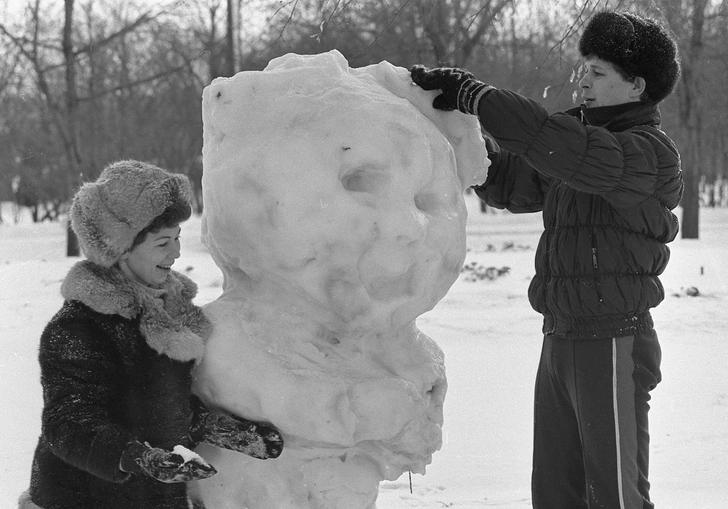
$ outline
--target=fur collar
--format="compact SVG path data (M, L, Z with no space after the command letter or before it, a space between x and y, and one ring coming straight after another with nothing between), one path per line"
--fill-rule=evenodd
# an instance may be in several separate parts
M178 361L200 361L204 350L204 344L211 332L212 326L199 307L193 304L192 300L197 293L197 286L193 281L176 271L172 271L161 289L150 288L129 279L115 266L107 268L86 260L77 263L71 268L61 287L62 296L67 300L78 300L100 314L116 314L128 319L140 316L140 331L149 346L159 353Z

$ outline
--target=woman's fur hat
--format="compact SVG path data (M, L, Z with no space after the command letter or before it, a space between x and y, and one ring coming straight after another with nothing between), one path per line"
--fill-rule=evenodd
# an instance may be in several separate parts
M618 65L630 76L641 76L646 82L646 91L649 98L656 103L661 101L671 93L680 74L680 67L677 46L674 40L666 29L653 19L626 12L603 11L594 15L588 23L579 43L579 51L583 57L594 55L601 59Z
M75 195L70 212L72 227L78 237L81 248L88 259L96 264L106 267L114 265L126 251L132 248L135 237L168 208L190 207L192 192L189 180L185 175L171 173L148 163L128 160L114 163L105 168L97 180L83 185Z

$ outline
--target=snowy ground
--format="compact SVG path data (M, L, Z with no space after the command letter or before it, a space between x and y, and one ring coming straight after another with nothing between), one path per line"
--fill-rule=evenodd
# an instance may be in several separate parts
M511 270L492 279L469 281L465 274L435 309L418 319L419 327L437 341L445 352L449 383L445 412L445 443L424 476L412 476L412 492L406 475L396 482L383 483L378 504L379 509L504 507L518 509L530 507L529 481L530 477L532 387L540 349L540 317L530 309L525 292L533 272L533 258L540 231L540 215L481 214L472 195L468 196L471 215L468 225L469 254L466 264L474 262L480 274L490 267L492 276L505 267ZM652 497L659 509L725 509L728 505L728 349L728 209L702 209L700 240L676 240L672 245L672 259L663 280L668 298L653 312L663 349L663 381L653 393L651 419L652 441L651 469ZM65 231L60 224L32 224L26 216L14 226L10 204L3 204L4 224L0 225L0 468L0 509L13 508L18 495L27 487L33 451L40 428L39 415L42 403L36 357L38 340L43 327L62 303L58 287L70 266L78 260L65 258ZM175 268L186 273L201 286L197 304L207 303L220 295L222 277L199 241L200 218L193 218L183 226L183 253ZM699 296L688 296L691 287L698 289Z

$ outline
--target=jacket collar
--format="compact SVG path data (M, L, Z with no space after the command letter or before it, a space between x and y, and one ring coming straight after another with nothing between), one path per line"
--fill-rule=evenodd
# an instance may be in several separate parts
M566 112L581 119L584 124L605 128L612 132L620 132L639 125L647 125L655 127L659 127L661 120L661 115L657 104L653 102L636 102L610 106L587 108L582 105Z
M74 265L64 280L60 291L65 300L78 300L100 314L119 315L127 319L140 318L140 330L148 345L159 353L178 361L201 360L204 344L211 332L211 325L200 308L191 303L197 292L197 286L187 277L175 271L171 271L167 279L160 289L152 289L129 279L116 267L103 267L85 259Z

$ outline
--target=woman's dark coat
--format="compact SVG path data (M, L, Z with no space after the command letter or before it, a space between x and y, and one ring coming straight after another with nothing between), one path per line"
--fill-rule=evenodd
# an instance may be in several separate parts
M191 303L197 288L191 280L173 270L162 290L152 290L128 279L116 268L104 268L84 260L72 268L61 287L66 302L43 331L39 355L44 395L42 431L33 462L30 495L33 503L44 509L189 509L185 484L165 484L141 475L124 473L118 468L122 452L130 441L135 440L168 450L179 444L194 447L189 436L191 369L201 357L210 326L200 309Z
M477 194L492 206L516 212L543 212L544 231L535 257L536 273L528 290L532 307L544 315L544 333L576 339L618 337L650 330L653 326L649 310L664 299L664 291L658 277L666 267L669 257L668 244L678 233L678 220L671 211L678 205L683 189L679 154L673 142L659 129L660 115L656 104L633 103L611 107L572 110L552 115L535 102L509 91L493 89L482 98L479 105L480 120L484 128L500 144L490 152L492 163L485 183L475 188Z

